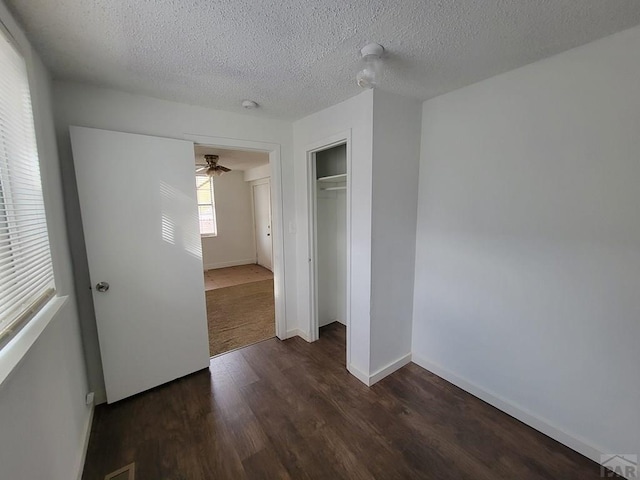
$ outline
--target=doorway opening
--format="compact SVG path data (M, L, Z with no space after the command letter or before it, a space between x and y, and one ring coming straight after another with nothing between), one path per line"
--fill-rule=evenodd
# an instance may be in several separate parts
M274 284L270 155L268 151L244 150L195 144L195 177L201 240L210 356L216 356L276 336L276 322Z
M311 244L312 260L311 264L312 330L315 334L315 339L338 337L348 345L347 337L349 320L349 214L349 165L347 140L344 139L309 152L310 194Z

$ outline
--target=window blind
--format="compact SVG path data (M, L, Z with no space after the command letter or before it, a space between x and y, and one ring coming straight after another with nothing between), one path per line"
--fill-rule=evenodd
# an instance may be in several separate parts
M26 63L0 27L0 349L24 325L54 293L54 281L42 189Z

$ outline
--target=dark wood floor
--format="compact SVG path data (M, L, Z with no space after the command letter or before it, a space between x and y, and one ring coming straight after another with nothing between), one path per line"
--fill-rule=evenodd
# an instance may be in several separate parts
M275 479L280 478L303 479L479 479L570 479L583 480L600 478L598 465L412 363L368 389L345 371L345 328L337 323L324 328L319 341L311 345L296 337L283 342L272 339L214 358L209 369L110 406L97 406L84 473L83 480L103 480L106 474L135 461L136 480Z

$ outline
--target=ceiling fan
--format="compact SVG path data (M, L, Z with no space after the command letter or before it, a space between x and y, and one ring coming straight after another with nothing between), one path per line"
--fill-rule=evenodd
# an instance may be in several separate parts
M220 156L212 154L205 154L204 157L207 165L201 165L196 169L196 173L203 173L211 177L214 176L219 176L232 170L217 163Z

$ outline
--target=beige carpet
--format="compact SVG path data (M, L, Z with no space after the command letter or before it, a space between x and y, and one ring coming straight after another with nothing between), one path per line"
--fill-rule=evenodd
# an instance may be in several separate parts
M275 316L273 286L273 280L271 279L212 290L206 292L207 314L208 319L210 352L212 356L261 341L275 336Z

